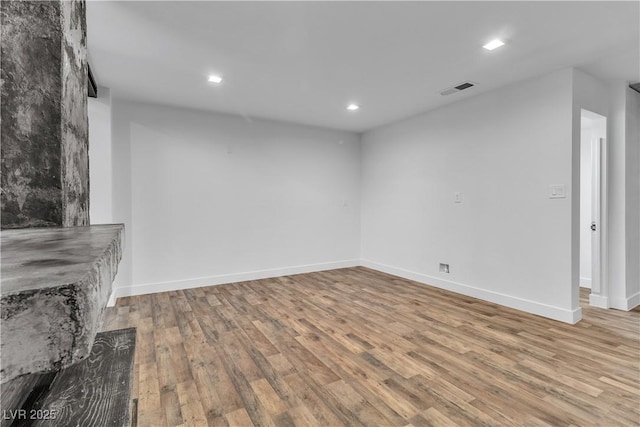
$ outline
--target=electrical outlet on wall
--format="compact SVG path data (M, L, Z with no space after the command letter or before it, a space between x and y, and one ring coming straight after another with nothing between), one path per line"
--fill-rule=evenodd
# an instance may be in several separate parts
M444 263L440 263L439 266L439 272L444 273L449 273L449 264Z
M566 198L565 184L552 184L550 185L549 186L549 198L553 199L562 198Z

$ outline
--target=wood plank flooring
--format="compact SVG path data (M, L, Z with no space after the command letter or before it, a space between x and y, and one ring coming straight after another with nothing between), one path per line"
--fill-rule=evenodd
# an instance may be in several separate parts
M138 328L132 398L138 398L138 426L425 426L589 426L640 425L640 313L583 307L583 321L575 325L564 324L360 267L119 299L116 307L105 312L104 329Z

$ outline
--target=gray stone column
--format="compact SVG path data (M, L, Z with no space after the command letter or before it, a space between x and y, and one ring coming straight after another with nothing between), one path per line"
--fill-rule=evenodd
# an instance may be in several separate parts
M2 1L0 6L1 34L0 48L1 88L0 146L1 169L1 228L12 228L89 225L89 189L86 36L85 0L53 0L48 1Z

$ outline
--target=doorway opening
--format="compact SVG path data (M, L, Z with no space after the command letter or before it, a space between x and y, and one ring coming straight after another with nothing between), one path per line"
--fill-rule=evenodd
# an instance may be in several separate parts
M581 112L580 188L580 287L589 289L589 305L605 308L609 308L608 287L606 269L606 234L607 228L606 205L606 156L607 152L606 137L606 117L584 109Z

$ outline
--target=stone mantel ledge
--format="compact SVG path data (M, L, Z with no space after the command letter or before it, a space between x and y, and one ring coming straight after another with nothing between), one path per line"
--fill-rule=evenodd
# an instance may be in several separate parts
M1 331L0 340L1 384L24 374L61 369L81 360L89 354L98 329L102 312L106 306L122 254L124 234L124 224L60 228L32 228L1 231L0 327Z

